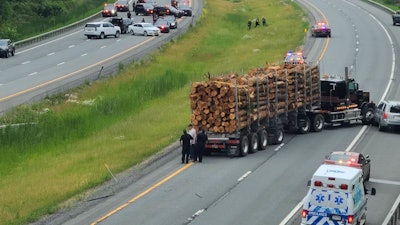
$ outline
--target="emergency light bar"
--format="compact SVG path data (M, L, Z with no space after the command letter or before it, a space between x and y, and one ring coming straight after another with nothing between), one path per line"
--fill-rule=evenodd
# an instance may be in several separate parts
M324 184L322 181L317 180L315 181L314 182L314 186L317 187L321 187L336 188L343 190L348 190L348 185L346 184L341 184L337 186L336 186L333 184L329 183L325 185ZM331 180L336 180L334 179L328 179Z
M341 160L337 161L331 160L326 160L328 159L324 160L325 165L326 164L341 165L362 169L362 165L358 163L356 163L354 158L351 158L349 161L345 162Z

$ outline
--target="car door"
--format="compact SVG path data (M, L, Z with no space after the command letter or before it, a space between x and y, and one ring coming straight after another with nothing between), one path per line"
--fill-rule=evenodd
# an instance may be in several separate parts
M383 116L384 108L385 108L385 104L384 102L380 102L375 111L374 117L374 121L377 123L380 123L380 121Z
M138 34L143 34L144 33L144 29L142 24L135 24L135 32L133 33Z
M366 156L364 156L364 155L360 153L359 155L358 162L358 163L362 165L363 175L363 176L368 177L369 177L370 169L370 160L368 155Z

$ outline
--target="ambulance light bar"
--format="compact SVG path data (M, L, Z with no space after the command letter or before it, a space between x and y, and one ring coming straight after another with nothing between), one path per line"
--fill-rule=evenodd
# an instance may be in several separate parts
M346 184L341 184L338 186L333 185L335 184L329 183L325 185L325 187L332 188L338 188L342 190L348 190L348 185ZM321 181L318 180L314 181L314 186L317 187L323 187L324 185L325 184ZM331 179L329 178L329 180L333 180ZM333 179L334 181L334 178Z

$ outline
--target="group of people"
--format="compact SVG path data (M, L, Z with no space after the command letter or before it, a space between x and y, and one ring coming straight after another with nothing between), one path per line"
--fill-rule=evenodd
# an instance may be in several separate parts
M253 21L250 19L249 19L247 23L248 27L248 30L250 30L252 26ZM259 18L257 18L254 20L255 26L256 27L258 27L260 25L260 21ZM262 17L261 21L263 26L266 26L267 25L265 17Z
M189 163L189 160L192 160L193 162L197 162L201 163L202 161L206 143L208 139L207 135L204 130L200 130L199 134L191 123L188 127L189 130L184 129L182 135L180 139L180 143L182 147L182 157L181 159L182 163Z

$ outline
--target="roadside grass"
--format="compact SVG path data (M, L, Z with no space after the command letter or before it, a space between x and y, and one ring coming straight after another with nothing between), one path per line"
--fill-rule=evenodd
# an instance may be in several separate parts
M121 172L141 162L177 140L190 120L189 92L191 82L204 80L209 72L213 76L232 72L245 73L251 68L264 66L267 61L271 63L281 61L286 51L301 46L304 36L303 30L308 27L305 14L291 0L245 0L241 1L207 0L200 21L178 40L169 42L158 51L151 54L145 59L135 62L123 68L117 76L91 84L87 84L61 95L54 96L34 105L20 107L0 118L0 124L27 123L18 127L8 127L0 132L1 147L0 156L0 225L10 225L23 224L36 220L42 216L68 206L65 202L70 199L77 200L82 199L86 191L112 178L106 169L105 164L115 173ZM253 28L247 31L247 19L266 17L268 26Z

